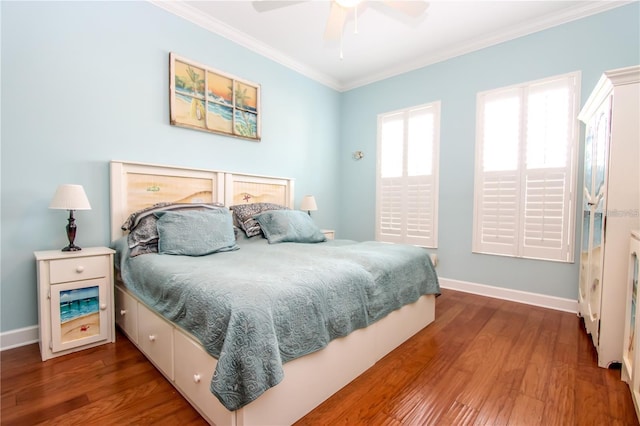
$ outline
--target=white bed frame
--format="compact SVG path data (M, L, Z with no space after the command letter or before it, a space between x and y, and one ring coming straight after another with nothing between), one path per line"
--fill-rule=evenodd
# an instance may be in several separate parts
M366 328L357 330L345 337L334 340L325 349L288 362L284 366L285 377L281 383L267 391L256 400L236 411L228 411L208 389L217 361L206 352L194 337L145 306L117 280L116 285L116 323L126 335L209 423L219 425L289 425L301 418L435 319L435 295L425 295L413 304L404 306ZM124 235L120 227L131 212L160 201L223 202L227 205L260 201L280 203L293 208L293 179L288 179L206 170L113 161L111 165L111 231L113 240Z

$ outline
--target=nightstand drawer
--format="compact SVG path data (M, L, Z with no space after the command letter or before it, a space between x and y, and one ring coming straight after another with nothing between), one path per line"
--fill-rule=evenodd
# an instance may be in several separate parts
M109 259L104 256L92 256L90 257L76 257L67 259L53 260L50 261L50 284L104 277L109 274Z

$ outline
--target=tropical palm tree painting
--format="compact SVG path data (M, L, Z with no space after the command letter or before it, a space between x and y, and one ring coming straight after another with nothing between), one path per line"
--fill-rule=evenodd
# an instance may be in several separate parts
M207 72L207 96L210 101L207 106L207 120L208 128L228 133L233 133L233 92L231 88L233 80L225 76L211 72Z
M235 114L235 130L238 135L249 137L256 137L257 133L257 87L252 86L236 81L235 86L235 103L236 107Z
M205 97L204 93L205 81L205 70L180 61L175 61L175 71L174 75L175 93L175 118L182 123L201 128L206 128L205 115Z
M256 84L233 77L193 62L177 57L171 52L170 56L171 78L171 124L188 127L255 140L260 140L260 86Z

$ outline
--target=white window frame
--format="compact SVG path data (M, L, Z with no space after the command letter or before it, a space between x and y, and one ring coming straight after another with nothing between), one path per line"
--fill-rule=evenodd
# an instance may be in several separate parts
M438 201L440 128L441 106L440 100L434 102L380 114L377 119L376 213L376 240L382 242L412 244L418 246L429 248L437 248L438 242ZM426 109L433 117L433 135L431 155L431 175L415 176L407 176L408 166L408 120L411 113ZM385 119L394 116L402 115L403 125L403 151L402 162L403 176L394 178L382 178L382 126ZM384 200L384 188L389 186L398 188L389 192L396 195L395 206L389 211L383 212ZM427 192L427 197L412 197L418 185L421 196Z
M472 252L571 263L574 262L577 163L579 146L579 123L577 119L580 100L580 71L574 72L479 93L477 94L474 208ZM570 91L568 109L568 142L565 167L526 169L527 137L526 127L529 90L533 88L564 81ZM518 163L515 171L484 171L484 114L485 100L490 97L494 98L507 93L519 95L520 114L518 120ZM532 195L539 187L543 187L542 197L531 195L527 199L527 189ZM562 205L561 215L556 214L558 205Z

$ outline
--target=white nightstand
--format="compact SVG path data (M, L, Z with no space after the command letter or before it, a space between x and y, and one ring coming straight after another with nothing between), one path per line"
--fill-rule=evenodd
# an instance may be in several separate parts
M336 231L332 230L323 229L322 231L324 235L325 235L328 240L333 240L335 237L335 232Z
M39 330L41 356L43 361L55 357L91 347L115 341L115 329L113 299L113 250L105 247L95 247L73 252L64 252L60 250L38 251L34 253L37 263Z

